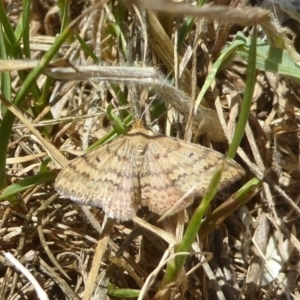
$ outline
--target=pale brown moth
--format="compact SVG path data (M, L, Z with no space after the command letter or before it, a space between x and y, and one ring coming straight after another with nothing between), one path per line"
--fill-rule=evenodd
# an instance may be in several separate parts
M214 150L201 146L161 135L157 135L144 128L141 121L137 120L132 129L127 134L75 159L60 172L55 182L55 188L61 195L81 204L102 208L108 217L123 221L130 220L141 206L146 206L151 211L160 215L164 214L174 206L177 201L191 189L195 188L194 192L175 209L173 213L180 211L189 206L193 201L195 196L202 196L208 186L210 180L215 171L215 166L220 160L224 161L225 165L220 184L221 190L241 178L244 174L244 170L233 160Z

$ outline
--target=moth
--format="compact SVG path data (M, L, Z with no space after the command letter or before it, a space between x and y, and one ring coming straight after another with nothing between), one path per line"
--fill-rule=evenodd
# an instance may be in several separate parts
M58 175L55 182L55 188L61 195L81 204L102 208L108 217L122 221L130 220L143 205L151 211L160 215L164 214L177 204L176 208L173 213L179 212L189 206L193 201L195 196L202 196L206 190L211 178L215 171L215 166L222 159L225 165L219 188L223 189L238 180L244 175L244 171L240 165L233 160L214 150L173 138L155 134L151 131L144 128L141 120L136 120L134 126L127 134L116 139L71 161ZM193 188L193 192L183 202L178 205L177 201Z

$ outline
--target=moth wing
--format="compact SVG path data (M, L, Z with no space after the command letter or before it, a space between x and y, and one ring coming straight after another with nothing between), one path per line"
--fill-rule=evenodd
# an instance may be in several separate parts
M143 166L140 175L141 201L142 206L147 206L149 210L160 215L164 214L172 208L173 213L179 212L188 206L193 202L193 195L187 198L182 203L177 201L184 196L185 192L169 175L171 168L160 164L161 160L161 154L153 153L150 149L145 153Z
M75 159L60 172L55 181L55 188L61 195L70 199L80 204L88 205L102 208L109 217L123 221L131 219L136 213L140 201L139 192L139 185L138 174L131 149L132 145L126 136L116 140Z
M245 173L241 166L233 160L214 150L202 146L171 138L161 137L163 138L158 139L152 144L151 151L154 153L165 153L170 157L166 159L167 156L161 155L159 162L163 169L168 170L170 179L174 181L176 186L180 186L185 191L195 188L196 194L200 196L205 192L212 177L215 172L215 168L219 161L223 161L225 164L220 183L219 189L223 189L243 177ZM164 146L167 142L168 144L166 148Z
M140 182L142 198L141 202L143 206L148 206L150 210L159 214L163 213L171 207L186 193L194 189L193 195L202 196L206 190L213 175L217 164L222 159L225 164L224 171L221 178L219 189L223 189L241 178L244 174L244 170L233 160L214 150L201 146L162 136L155 136L149 145L148 151L145 155L145 160ZM191 204L193 197L188 197L176 211L179 211ZM160 204L158 199L161 199Z

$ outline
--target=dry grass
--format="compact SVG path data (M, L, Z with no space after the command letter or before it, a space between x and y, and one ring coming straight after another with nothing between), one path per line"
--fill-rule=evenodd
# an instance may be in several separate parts
M0 299L35 299L36 291L23 274L5 259L5 251L13 254L37 280L50 299L118 299L133 298L141 290L141 299L282 299L299 298L299 200L299 96L299 82L277 73L257 71L249 120L241 146L246 156L237 156L236 160L243 165L247 173L243 183L256 176L264 178L264 183L247 204L239 208L209 234L196 240L184 268L173 284L162 290L162 283L168 258L174 256L174 246L179 241L195 207L162 222L157 222L157 217L143 209L133 222L118 224L105 219L104 214L98 209L83 207L58 197L53 187L53 180L58 169L99 139L104 142L109 138L107 134L112 128L110 120L126 120L138 101L147 124L156 125L164 134L192 140L225 153L229 146L216 110L222 110L229 127L234 127L237 111L237 104L241 104L246 82L246 63L236 56L225 64L214 79L196 115L191 117L191 99L196 99L214 63L218 58L223 47L234 39L238 31L244 31L246 37L252 30L236 18L238 25L219 22L222 14L200 19L191 28L174 58L174 43L181 37L176 35L186 18L165 12L155 14L150 11L141 15L128 3L109 2L104 6L90 11L77 23L76 30L93 52L98 61L91 58L76 39L70 39L61 46L57 58L68 60L72 65L63 66L63 70L81 78L75 81L55 79L47 83L44 75L39 76L37 83L40 88L51 85L45 101L41 106L30 94L20 108L26 118L21 122L22 115L15 121L7 150L6 173L9 186L48 170L48 179L19 191L17 198L9 198L20 204L12 206L8 201L0 202ZM34 1L30 34L31 58L38 60L49 50L60 27L58 8L50 3ZM71 19L76 17L92 5L91 1L75 1L71 2ZM296 48L299 37L299 24L290 19L287 37L293 41ZM91 74L88 65L102 64L110 82L98 79L99 71ZM11 73L13 95L21 89L22 83L16 71ZM147 77L128 67L152 66ZM20 6L8 14L11 22L16 24L20 14ZM111 74L110 66L122 66L124 73ZM51 67L47 70L56 78L61 75L61 70ZM143 5L160 10L155 0ZM256 11L256 20L249 12L249 24L254 20L258 22L261 15ZM185 62L181 73L179 63L182 57ZM221 204L217 199L211 210ZM241 183L231 187L234 193ZM272 30L265 23L261 26L267 30ZM21 62L10 68L20 68ZM229 16L224 13L221 22ZM263 266L270 266L268 272Z

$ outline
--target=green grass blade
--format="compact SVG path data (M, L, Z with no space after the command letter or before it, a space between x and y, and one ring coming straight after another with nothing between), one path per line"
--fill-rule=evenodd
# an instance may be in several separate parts
M2 72L0 73L1 79L1 93L4 97L10 101L11 101L12 92L11 85L11 80L10 73L8 72ZM8 58L7 54L6 47L4 47L4 39L2 30L0 27L0 44L2 47L0 46L0 53L1 59L6 59ZM5 115L7 110L4 105L1 105L1 115L3 116ZM1 150L1 145L0 148Z
M249 53L249 57L247 70L247 74L246 85L239 118L234 134L233 138L228 151L227 156L233 159L244 135L245 128L249 117L251 106L254 89L256 78L256 60L257 30L257 26L254 26L252 35L251 40L251 44Z
M37 79L47 65L56 54L65 40L72 32L71 28L69 27L64 30L62 34L58 36L54 43L48 52L46 52L38 64L27 76L15 97L14 102L16 106L21 107L29 92L31 91L32 85L34 85ZM6 186L5 174L5 170L7 150L9 140L12 128L13 123L15 119L14 115L10 112L8 110L3 119L0 129L1 144L0 147L0 189ZM1 3L0 5L0 18L1 16Z
M24 53L26 58L30 58L31 57L30 48L29 31L30 19L30 11L31 1L29 0L24 0L23 2L22 21L22 31L23 41Z
M256 178L253 178L248 182L228 199L215 209L210 215L205 218L201 224L201 227L199 231L199 237L200 239L204 238L213 230L220 224L240 206L248 202L257 192L260 188L263 183Z
M216 171L213 176L208 187L207 191L204 195L202 200L200 204L194 213L189 223L185 233L182 240L178 246L176 253L186 252L190 252L191 247L198 233L203 217L207 210L211 201L216 194L221 177L224 167L223 163L222 163L216 167ZM174 260L169 263L167 267L165 276L163 280L163 286L167 285L175 280L182 269L187 257L186 255L178 255Z
M18 181L18 182L8 186L1 191L0 196L0 201L2 201L6 200L11 197L20 193L36 186L40 184L46 183L50 181L55 179L56 175L56 173L49 171L47 171L27 178L23 180Z
M257 44L256 68L261 71L277 73L283 75L288 76L300 84L300 68L288 51L284 49L271 46L258 38ZM238 49L237 54L242 58L248 61L251 44L248 38L244 37L246 43L243 48Z
M109 284L108 287L108 294L113 297L126 299L127 298L136 298L139 296L140 292L140 290L128 289L124 289L118 288L115 286L111 284Z
M94 149L107 142L108 142L117 136L117 132L116 129L112 129L112 130L108 132L105 136L100 139L95 143L89 147L88 147L87 151L90 151ZM126 127L130 126L133 120L131 115L129 115L124 119L123 123L124 123ZM122 131L121 129L119 133L122 133Z
M223 51L217 60L214 64L205 81L200 92L197 97L194 111L196 112L205 94L210 87L212 83L215 79L217 73L225 61L227 61L232 55L236 53L237 49L238 49L245 45L245 41L240 40L236 40L227 48Z
M98 64L100 63L100 59L95 55L93 51L87 44L80 36L80 35L76 33L75 35L80 44L82 48L87 54L88 55L93 59L94 63Z

